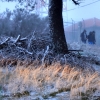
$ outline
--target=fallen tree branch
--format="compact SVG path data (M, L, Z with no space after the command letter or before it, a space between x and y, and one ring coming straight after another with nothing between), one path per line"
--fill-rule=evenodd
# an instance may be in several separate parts
M9 38L8 38L0 44L1 45L5 44L6 43L11 39Z
M74 51L79 52L83 52L83 50L67 50L71 52Z
M31 55L34 53L30 52L27 50L23 48L19 47L16 48L19 49Z
M11 39L9 38L8 38L0 44L0 49L3 49L6 45L7 47L7 42Z
M14 43L16 44L20 39L21 37L19 34L18 36Z
M28 38L21 38L20 41L24 41L28 40Z
M69 54L71 52L78 52L78 54L81 54L79 53L84 51L82 50L68 50Z

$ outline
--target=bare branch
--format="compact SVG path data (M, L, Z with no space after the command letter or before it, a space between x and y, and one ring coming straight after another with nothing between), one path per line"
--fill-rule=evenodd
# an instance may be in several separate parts
M79 2L80 0L75 1L77 0L71 0L73 1L75 5L79 5L80 3Z

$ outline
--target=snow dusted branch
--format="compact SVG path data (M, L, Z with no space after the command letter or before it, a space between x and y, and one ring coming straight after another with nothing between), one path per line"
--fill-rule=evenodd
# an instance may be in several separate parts
M14 43L16 44L20 39L21 37L19 34L18 36Z
M42 65L44 63L46 55L48 54L49 50L49 46L47 46L46 51L45 50L44 55L42 59Z
M31 55L34 53L30 52L27 50L23 48L19 47L17 47L17 49L22 50L22 51Z
M6 43L11 39L9 38L8 38L0 44L0 49L3 49L6 45Z

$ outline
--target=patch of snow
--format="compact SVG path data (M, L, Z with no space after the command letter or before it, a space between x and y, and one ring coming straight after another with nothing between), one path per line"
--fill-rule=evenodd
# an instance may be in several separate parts
M93 95L93 97L100 97L100 91L96 91ZM98 98L98 100L99 100L99 99Z
M94 69L98 72L100 72L100 65L97 65L93 64Z

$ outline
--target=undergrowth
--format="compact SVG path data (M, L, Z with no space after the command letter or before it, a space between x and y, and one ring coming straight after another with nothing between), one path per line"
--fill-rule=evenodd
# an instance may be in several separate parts
M17 65L12 67L6 66L0 67L0 91L2 90L4 94L3 93L3 97L10 96L14 97L18 97L29 96L31 92L34 92L38 94L39 95L43 96L43 98L48 98L49 96L54 97L56 96L56 94L64 92L69 92L70 94L70 99L76 100L74 99L76 98L81 98L78 100L88 100L90 96L92 96L93 93L95 93L95 91L100 90L100 78L99 73L95 72L91 72L88 70L81 70L76 67L72 67L68 65L62 65L58 62L45 67L45 65L40 65L37 67L35 66L35 62L30 64L20 63L20 61L17 61ZM9 92L9 96L8 94ZM2 96L2 93L1 94Z

